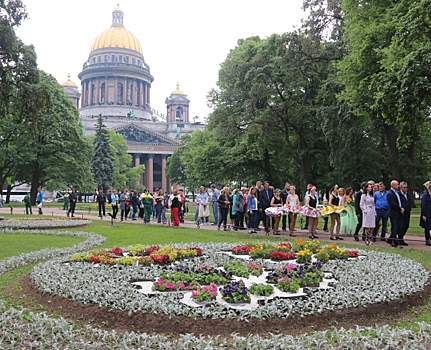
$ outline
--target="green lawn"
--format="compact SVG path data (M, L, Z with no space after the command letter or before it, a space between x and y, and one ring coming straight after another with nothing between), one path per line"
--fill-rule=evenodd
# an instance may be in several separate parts
M23 253L40 250L45 248L49 249L54 248L62 248L74 245L83 241L83 238L73 237L45 236L41 235L25 234L0 234L0 245L3 249L0 249L0 260Z

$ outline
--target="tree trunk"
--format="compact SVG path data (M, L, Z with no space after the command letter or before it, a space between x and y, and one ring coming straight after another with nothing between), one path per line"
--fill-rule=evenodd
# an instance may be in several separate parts
M30 193L31 197L31 202L33 206L36 205L37 194L37 190L40 184L40 166L39 162L35 162L34 166L31 183L31 189Z
M407 149L408 166L407 169L407 181L409 186L409 190L411 205L412 208L416 208L415 201L414 203L415 178L414 157L414 151L415 149L413 141Z
M399 162L399 153L396 142L397 138L397 134L395 126L393 125L384 124L384 128L389 151L390 153L390 162L392 173L392 179L396 179L400 182L401 174Z
M10 199L12 187L12 185L8 184L7 187L7 191L6 196L5 203L8 204L10 203Z

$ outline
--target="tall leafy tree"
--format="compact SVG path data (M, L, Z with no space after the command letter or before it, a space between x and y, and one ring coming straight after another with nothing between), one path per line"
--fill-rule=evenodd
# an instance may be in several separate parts
M123 136L110 129L109 132L110 144L113 154L113 159L115 171L114 172L113 183L112 187L117 188L115 189L120 190L126 187L135 187L141 178L142 173L145 171L145 165L141 165L135 168L132 162L132 156L127 153L127 144Z
M102 115L100 113L96 125L95 123L96 129L95 136L93 140L93 156L90 163L93 176L96 184L105 191L111 186L113 182L115 169L114 164L113 150L110 146L110 135L104 124Z
M25 97L25 108L33 117L26 122L26 132L18 136L23 146L19 151L21 162L14 177L17 181L22 180L32 185L31 195L34 202L38 186L44 186L55 189L73 186L83 191L94 189L94 183L89 164L92 148L88 139L84 137L82 126L79 120L78 111L64 92L62 86L50 75L40 70L38 84L26 84L20 89L20 93Z
M21 0L9 0L5 1L0 1L0 80L0 120L7 116L11 117L10 109L13 104L20 101L18 95L23 83L36 83L38 78L36 58L36 54L33 46L25 45L16 35L15 30L28 16L24 5ZM17 118L15 120L18 124L23 116L11 115ZM0 143L4 141L0 139Z
M210 93L210 101L215 108L215 115L222 115L226 122L230 121L239 130L250 130L260 125L261 142L268 143L272 135L279 133L277 139L279 146L277 150L278 159L291 159L299 178L300 187L304 192L310 179L310 169L327 165L315 161L326 155L327 149L316 111L316 101L321 83L326 77L328 69L327 53L322 43L314 38L299 31L279 35L275 34L266 39L254 37L238 41L238 46L229 53L219 72L218 89ZM277 173L277 168L270 168L277 163L271 162L266 167L271 175ZM264 146L260 149L264 151L270 149ZM268 159L269 151L263 158Z

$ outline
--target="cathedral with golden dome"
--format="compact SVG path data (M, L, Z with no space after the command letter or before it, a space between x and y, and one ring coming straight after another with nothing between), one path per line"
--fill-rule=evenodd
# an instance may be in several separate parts
M68 80L62 84L65 92L80 111L80 119L86 134L92 134L95 130L95 123L100 113L104 118L104 122L107 127L113 129L124 137L128 146L128 153L133 155L135 167L144 163L146 169L141 178L141 183L151 191L157 188L170 189L170 183L165 174L166 160L180 144L179 137L183 134L192 133L195 129L203 129L203 124L189 122L189 105L190 101L177 83L176 88L165 101L167 110L165 116L151 107L151 85L154 80L149 66L145 60L140 42L124 25L124 11L117 5L112 13L112 23L110 27L99 34L93 42L89 56L78 76L81 82L81 91L71 79L69 73Z

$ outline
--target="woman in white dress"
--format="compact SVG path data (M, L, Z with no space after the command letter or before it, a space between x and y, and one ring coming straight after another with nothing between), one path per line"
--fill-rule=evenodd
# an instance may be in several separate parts
M375 205L373 194L373 185L369 182L366 187L365 192L361 195L360 207L362 211L362 225L366 233L366 244L371 246L372 242L372 233L375 227L376 216Z
M291 186L290 189L290 194L287 196L286 201L287 202L289 206L291 211L289 212L290 222L289 229L290 233L288 234L292 237L295 237L294 232L294 230L296 222L297 214L299 211L299 204L300 204L298 195L296 195L295 190L296 190L295 186Z

